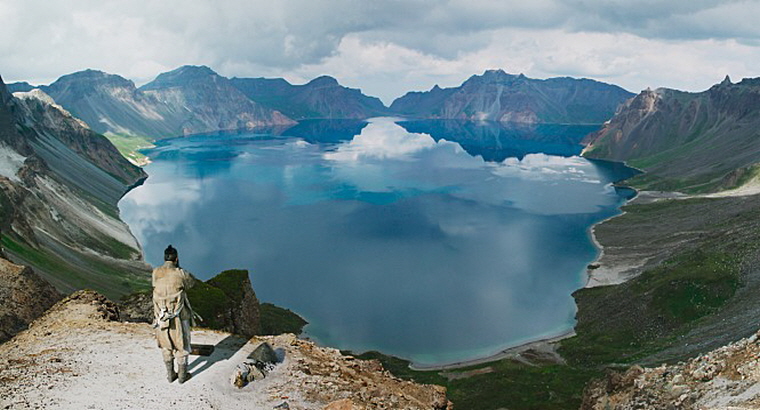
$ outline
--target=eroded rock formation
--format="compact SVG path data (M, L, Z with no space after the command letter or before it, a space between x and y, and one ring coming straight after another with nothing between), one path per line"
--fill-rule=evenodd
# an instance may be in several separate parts
M31 268L15 264L3 258L0 258L0 343L4 342L23 329L30 323L63 297L54 287L36 274Z

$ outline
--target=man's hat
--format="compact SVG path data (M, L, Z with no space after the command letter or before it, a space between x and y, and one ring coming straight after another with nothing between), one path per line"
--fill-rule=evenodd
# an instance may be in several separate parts
M172 261L177 259L178 255L178 253L176 249L170 245L165 249L164 253L165 261Z

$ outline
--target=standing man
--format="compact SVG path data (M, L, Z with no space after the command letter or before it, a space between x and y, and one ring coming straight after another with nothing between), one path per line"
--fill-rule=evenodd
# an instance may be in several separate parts
M154 269L152 275L154 318L154 326L158 345L161 349L167 372L167 378L170 383L176 379L182 384L191 377L187 371L187 360L191 350L190 337L190 327L193 316L192 310L188 300L186 290L194 285L194 279L191 274L180 268L177 250L170 245L164 251L165 263L161 266ZM178 374L174 369L173 363L176 357L178 368Z

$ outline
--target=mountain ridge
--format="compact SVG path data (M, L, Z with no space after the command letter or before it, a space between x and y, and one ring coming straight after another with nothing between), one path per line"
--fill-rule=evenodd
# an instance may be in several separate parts
M540 80L506 73L502 70L487 70L481 75L472 75L458 87L440 88L437 84L428 91L412 91L395 100L388 108L377 98L363 94L361 90L342 86L333 76L321 75L303 84L295 85L282 78L228 78L220 75L207 66L181 66L174 70L159 74L154 80L137 88L132 81L116 75L90 69L65 75L49 85L36 87L47 93L58 103L99 133L138 136L152 140L191 134L258 127L291 126L297 121L312 119L341 119L362 120L377 116L399 115L411 119L440 119L481 120L523 123L563 123L574 124L601 123L613 115L618 105L633 95L620 87L588 79L561 77ZM35 87L27 83L14 83L9 86L14 91L28 91Z
M692 93L664 88L645 90L627 102L601 130L592 134L584 141L586 145L583 155L587 157L624 161L647 172L629 181L636 187L653 190L673 191L680 190L691 193L712 192L735 187L748 177L755 176L760 155L760 78L743 80L733 84L728 77L721 82L702 92Z
M601 123L613 115L617 107L633 95L620 87L588 79L578 79L567 77L550 78L545 80L531 79L521 74L515 76L500 69L486 71L481 75L473 75L457 87L441 88L436 85L428 92L411 92L393 101L390 107L392 112L415 118L432 119L485 120L504 122L529 123Z
M294 85L283 79L251 78L231 78L233 85L250 98L279 111L296 120L315 119L365 119L375 116L388 115L390 112L378 98L364 95L360 90L342 86L334 77L323 75L317 77L302 85Z
M133 82L117 75L95 70L85 70L63 76L50 85L38 87L52 96L54 100L90 125L97 132L158 138L229 129L252 128L256 126L289 124L294 123L277 112L265 108L249 100L231 87L228 81L206 66L182 66L175 70L160 74L154 81L137 88Z

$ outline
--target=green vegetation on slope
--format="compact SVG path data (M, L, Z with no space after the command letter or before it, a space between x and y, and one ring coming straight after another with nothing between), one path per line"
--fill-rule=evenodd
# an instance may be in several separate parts
M232 269L234 270L225 270L207 281L207 284L221 290L226 295L234 302L240 302L244 295L244 285L248 277L248 271L246 270Z
M222 290L202 281L196 281L195 285L191 288L187 290L187 295L194 312L201 316L202 320L198 325L212 329L222 329L225 324L222 320L232 307L234 303Z
M620 253L630 252L643 258L651 258L656 261L649 264L641 275L621 285L578 290L575 295L578 306L577 337L563 342L561 352L565 358L577 364L631 363L636 362L655 363L665 360L679 360L698 353L709 346L716 347L748 335L756 328L746 321L746 316L752 317L760 307L755 300L759 289L760 275L756 262L760 257L760 209L757 197L733 197L735 198L671 200L624 207L626 214L605 223L597 229L597 235L602 244L616 244L607 252ZM645 248L647 241L657 241L652 248Z
M574 294L579 308L575 337L561 342L560 354L572 364L583 367L612 364L632 364L679 342L679 338L698 324L700 319L714 313L734 295L739 285L739 269L732 256L726 253L710 253L709 246L681 253L658 266L623 284L579 290Z
M286 333L300 334L305 326L308 322L295 313L288 309L282 308L270 303L261 303L260 308L261 334L266 335L276 335Z
M239 305L244 295L244 286L248 286L248 270L225 270L207 281L196 281L195 285L187 291L190 302L195 312L199 314L204 320L197 325L213 329L224 329L232 309ZM272 334L291 333L300 334L307 322L295 313L287 309L281 308L269 303L261 303L260 308L260 316L261 334L267 335Z
M448 371L417 371L410 369L408 361L376 352L367 352L355 357L366 360L375 359L380 361L386 370L398 377L420 383L441 385L447 387L447 396L453 402L456 409L472 409L493 410L507 408L515 410L532 410L575 409L580 406L583 388L590 379L601 376L601 371L595 368L583 368L538 361L531 365L507 359L485 364Z
M139 151L141 150L155 147L153 146L153 141L147 138L138 136L120 134L106 133L104 135L118 150L124 157L134 164L141 166L147 164L148 158Z
M3 247L22 262L35 267L35 271L61 291L66 293L85 288L96 290L112 300L116 300L123 295L150 288L150 278L146 272L121 270L96 257L87 257L71 252L72 260L35 248L3 234L2 241Z

